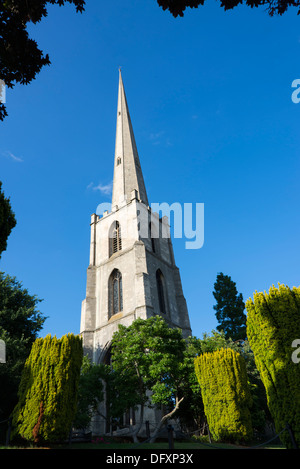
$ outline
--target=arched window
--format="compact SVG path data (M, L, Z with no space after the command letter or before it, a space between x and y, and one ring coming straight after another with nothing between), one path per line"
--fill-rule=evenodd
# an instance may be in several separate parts
M109 318L115 314L123 310L123 301L122 280L122 276L120 270L114 269L110 276L109 281Z
M122 249L121 228L119 222L115 220L112 225L109 232L109 257L111 256Z
M156 273L156 280L158 296L160 313L166 314L167 310L166 309L165 290L164 283L164 278L162 272L158 269Z
M152 250L154 253L158 253L158 239L157 232L153 224L154 223L149 223L149 233L151 242Z

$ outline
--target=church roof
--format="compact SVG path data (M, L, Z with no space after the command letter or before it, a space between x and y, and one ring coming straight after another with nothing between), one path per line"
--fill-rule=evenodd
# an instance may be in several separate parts
M122 78L121 71L119 71L118 105L117 110L116 139L115 146L114 176L113 183L112 206L118 205L126 197L128 203L131 199L131 194L133 190L137 191L139 200L148 205L148 200L143 176L134 135L130 116L126 97Z

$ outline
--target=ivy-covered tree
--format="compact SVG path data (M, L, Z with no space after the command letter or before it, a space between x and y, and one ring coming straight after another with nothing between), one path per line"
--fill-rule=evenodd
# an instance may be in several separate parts
M233 340L246 339L246 323L245 306L242 294L237 292L236 283L232 280L230 276L219 273L216 280L214 287L213 295L217 303L213 307L216 312L216 317L219 323L216 330L223 330L226 338L230 338Z
M195 370L200 386L205 412L211 433L213 437L216 441L224 440L234 442L247 441L252 438L253 434L252 424L250 410L252 403L252 399L248 385L245 361L241 355L230 348L218 350L214 352L204 353L195 359Z
M279 284L278 288L272 286L268 292L255 292L254 297L246 302L247 315L247 333L249 342L254 354L256 365L266 390L267 399L270 412L274 420L277 434L285 428L287 423L291 426L296 441L300 448L300 369L298 361L293 359L293 354L295 350L293 346L294 342L299 340L300 336L300 287L291 289L287 286ZM289 434L286 430L279 436L288 448L294 447Z
M30 38L27 29L27 25L31 23L35 24L41 21L43 17L47 17L47 6L50 4L56 4L62 7L66 2L74 4L77 12L84 12L85 0L1 0L0 3L0 79L3 80L8 88L13 88L16 83L27 84L31 82L45 65L50 65L50 60L48 54L44 55L42 51L40 50L36 41ZM6 106L0 102L0 120L3 120L7 115Z
M16 220L14 212L12 210L9 198L7 198L2 190L2 183L0 180L0 258L3 251L5 251L7 247L7 240L12 230L16 224ZM0 77L1 79L1 74ZM0 112L1 114L1 109Z
M70 431L75 417L77 402L78 387L82 360L82 341L80 337L72 334L68 334L59 339L48 334L45 338L36 339L24 367L18 393L19 400L13 412L12 417L13 439L21 438L37 444L44 442L55 442L63 440L67 437Z

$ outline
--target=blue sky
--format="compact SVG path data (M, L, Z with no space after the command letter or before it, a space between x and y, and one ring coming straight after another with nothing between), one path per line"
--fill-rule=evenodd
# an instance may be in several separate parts
M71 6L49 8L49 17L29 30L44 52L49 52L52 65L44 69L29 86L17 86L6 94L9 117L0 125L0 180L16 214L17 224L9 239L7 251L2 254L0 269L17 278L29 292L43 299L39 309L48 318L40 335L52 334L59 337L69 332L79 333L81 304L85 296L86 275L89 259L90 216L101 202L109 202L111 196L106 189L112 182L117 102L118 67L122 65L122 73L149 200L155 202L205 203L205 242L200 250L185 250L185 239L173 239L176 262L180 269L184 292L188 306L193 334L199 337L217 326L214 310L213 285L219 271L231 276L245 300L279 282L299 287L299 241L300 105L292 102L292 81L300 78L300 19L294 10L280 17L270 18L264 10L241 7L224 13L217 2L210 2L196 10L187 9L184 18L176 18L159 8L155 0L118 0L111 2L87 1L86 12L80 16Z

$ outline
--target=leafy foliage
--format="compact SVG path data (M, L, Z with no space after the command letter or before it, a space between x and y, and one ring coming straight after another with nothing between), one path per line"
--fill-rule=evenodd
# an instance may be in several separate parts
M208 353L204 353L195 359L195 368L197 377L200 385L204 408L210 430L215 440L246 441L252 438L252 426L250 410L249 409L252 403L252 399L248 385L245 361L241 355L230 348Z
M50 60L48 54L44 55L42 51L40 50L36 41L30 38L26 28L28 23L37 24L42 18L47 16L47 5L52 4L56 4L62 6L67 2L75 5L77 12L83 12L85 3L85 0L32 0L28 1L20 0L0 0L0 77L5 83L8 88L13 88L15 83L26 84L31 82L45 65L50 65ZM0 120L3 120L7 115L6 106L2 103L0 106Z
M204 353L211 353L220 349L229 348L241 354L245 361L249 387L253 402L251 409L252 426L256 436L264 435L266 422L273 422L269 412L266 399L266 392L255 363L253 353L249 345L248 341L241 341L235 342L230 338L226 340L224 331L219 332L214 330L210 334L204 333L202 338L190 337L187 340L187 346L184 361L184 374L183 393L185 398L180 407L177 414L180 419L182 424L194 429L204 428L206 421L199 382L195 373L194 359Z
M119 324L119 330L114 334L112 344L112 367L118 375L118 385L119 393L117 397L117 402L113 403L112 408L121 412L137 405L141 405L141 424L143 408L150 398L150 404L164 405L171 410L162 417L161 426L176 411L180 403L179 392L183 377L183 360L185 348L185 342L182 336L181 330L169 327L161 317L156 316L146 320L136 319L128 328Z
M171 365L172 361L170 356L161 361L161 355L172 351L166 338L165 323L160 317L145 321L139 320L128 327L121 326L114 336L112 355L112 368L108 387L108 399L110 403L110 418L118 419L128 410L137 406L153 405L155 402L159 404L163 403L170 412L174 412L176 401L181 403L176 408L176 415L180 420L183 427L192 430L200 428L206 421L200 387L195 371L194 359L204 353L211 353L217 350L228 348L240 353L245 360L248 372L249 385L253 394L254 405L251 409L256 432L262 431L266 420L264 410L266 403L265 391L254 363L253 354L247 342L237 343L225 338L224 332L213 331L209 334L203 334L203 338L189 337L182 343L181 334L175 333L180 343L180 352L177 356L177 363ZM160 323L164 326L160 329L153 326L153 322ZM153 393L150 401L147 389ZM170 331L167 325L168 335Z
M0 420L5 420L9 416L17 402L17 393L23 367L26 360L30 353L31 347L43 325L46 319L37 308L37 306L41 300L29 293L15 278L0 272L0 338L6 343L6 363L0 365ZM4 425L2 425L0 430L4 430Z
M210 335L204 332L202 339L193 336L186 338L186 348L184 353L184 357L182 369L182 382L180 388L180 395L184 396L184 399L179 408L177 413L182 425L188 428L198 429L206 423L206 421L199 382L196 376L194 363L194 359L203 353L216 351L221 348L225 348L229 347L238 349L238 346L230 339L226 339L223 331L219 332L213 330Z
M40 311L36 309L37 304L42 301L36 297L29 294L27 289L24 289L21 283L15 278L0 272L0 330L7 334L10 338L14 338L20 341L25 341L29 352L33 342L36 338L38 333L41 329L45 320Z
M35 443L59 441L67 437L72 425L76 410L78 385L82 360L82 342L80 337L69 334L58 339L49 335L44 338L35 339L31 352L25 364L19 388L19 400L13 412L13 438L20 437Z
M137 319L131 325L127 327L120 325L119 331L114 334L112 345L112 366L116 371L120 371L126 380L126 375L134 375L135 377L132 383L139 391L139 401L144 400L141 397L150 386L156 390L151 397L152 401L167 404L172 397L176 387L177 382L180 378L179 364L185 348L185 344L180 329L171 329L161 317L156 316L147 320ZM129 370L135 373L128 373Z
M261 6L265 6L270 16L272 16L276 14L281 15L285 13L291 6L300 7L300 0L245 0L247 1L239 0L221 0L220 6L227 10L232 9L240 5L245 4L252 8ZM192 8L198 8L199 5L204 5L205 0L157 0L158 5L160 6L165 10L169 10L171 14L175 17L184 15L184 12L187 7ZM298 10L298 15L300 12L300 10Z
M254 354L256 364L265 387L269 409L274 419L276 431L280 432L289 423L294 433L296 440L300 446L300 371L299 364L293 362L292 357L293 350L292 345L293 341L300 338L300 287L291 289L287 286L279 284L278 289L273 286L269 289L269 293L255 292L253 300L249 299L246 303L246 308L248 312L247 323L247 333L249 342ZM281 434L281 439L287 447L291 447L291 441L287 432Z
M78 391L78 397L77 408L73 426L77 429L86 429L90 423L93 416L98 413L99 405L104 399L104 389L103 382L108 380L110 373L110 367L103 364L93 364L86 355L83 359L80 376Z
M15 215L12 210L10 202L8 198L6 198L2 190L2 183L0 180L0 258L3 251L5 251L7 247L7 240L12 230L16 224L16 220Z
M245 306L242 294L237 292L236 283L232 281L231 277L220 272L214 285L213 295L217 302L214 306L216 313L216 317L219 323L217 327L219 331L223 330L225 333L225 337L233 340L246 339L246 316L244 312Z

